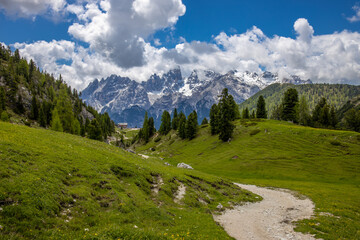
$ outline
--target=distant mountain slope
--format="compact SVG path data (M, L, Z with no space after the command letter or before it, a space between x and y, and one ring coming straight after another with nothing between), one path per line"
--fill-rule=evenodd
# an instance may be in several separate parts
M276 83L271 85L260 91L248 99L244 102L240 104L240 109L244 109L248 107L250 111L255 110L258 98L261 94L265 97L266 105L267 110L271 112L276 105L281 103L284 93L287 89L291 88L295 88L298 92L300 96L304 94L308 102L310 109L313 109L321 97L325 97L330 105L334 105L338 109L342 107L345 103L356 96L360 95L360 86L349 85L339 84L308 84L304 85L282 84Z
M171 112L176 108L188 115L195 109L198 113L199 121L208 116L211 106L218 100L218 96L224 88L228 88L237 103L240 103L265 87L272 83L277 82L299 84L311 83L310 79L305 81L296 76L292 76L287 79L279 79L278 75L269 72L265 72L261 74L246 72L231 71L223 75L209 70L194 70L189 77L184 77L179 67L170 71L160 76L156 74L152 75L146 82L139 83L128 78L113 75L100 81L96 80L90 84L87 88L82 91L82 99L87 103L94 107L99 111L109 113L111 118L116 122L126 122L131 126L141 126L145 111L148 111L150 116L154 117L156 127L159 128L161 115L164 110Z

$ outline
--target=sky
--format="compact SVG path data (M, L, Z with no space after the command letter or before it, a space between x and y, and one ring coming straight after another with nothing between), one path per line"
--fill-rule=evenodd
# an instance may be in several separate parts
M297 75L304 79L310 79L314 82L360 84L360 2L349 0L300 0L181 0L0 0L0 43L19 49L22 56L29 60L33 59L42 70L62 76L72 86L81 90L96 78L100 79L115 74L129 77L137 81L147 80L154 72L160 74L180 66L185 77L195 69L209 69L222 73L232 70L257 72L266 71L277 72L282 77Z

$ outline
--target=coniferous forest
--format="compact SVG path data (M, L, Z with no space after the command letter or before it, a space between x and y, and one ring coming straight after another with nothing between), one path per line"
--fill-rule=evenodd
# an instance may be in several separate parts
M37 126L67 133L84 136L101 141L105 139L114 132L114 123L110 118L108 114L100 114L93 108L85 104L81 99L77 90L72 88L65 83L61 76L57 78L53 75L42 71L38 68L33 60L28 61L21 57L18 50L12 52L11 49L0 44L0 115L2 121L9 121L30 126Z

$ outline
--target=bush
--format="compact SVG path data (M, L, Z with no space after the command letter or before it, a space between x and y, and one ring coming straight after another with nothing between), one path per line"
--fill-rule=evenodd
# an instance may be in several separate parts
M154 142L159 142L161 140L161 136L157 136L154 140Z
M330 143L331 145L338 146L342 146L342 145L339 141L335 140L331 140Z
M250 136L253 136L259 133L260 133L261 130L259 129L255 129L250 132Z
M4 110L1 114L1 121L8 122L9 122L9 116L7 112L5 111Z

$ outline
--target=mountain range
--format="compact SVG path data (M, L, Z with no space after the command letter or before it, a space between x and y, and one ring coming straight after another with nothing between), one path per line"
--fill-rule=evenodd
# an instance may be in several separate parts
M164 74L153 74L147 81L141 82L134 81L127 77L112 75L104 79L99 80L95 80L84 89L81 94L81 98L88 104L92 106L101 113L108 112L112 120L118 123L122 122L127 124L131 127L141 127L146 110L150 116L154 117L156 127L160 127L162 111L166 110L171 113L176 107L179 113L181 111L187 115L196 110L200 122L204 117L208 117L211 106L218 101L218 97L224 88L228 88L229 92L234 98L237 103L241 103L258 92L271 84L276 83L311 84L311 80L303 80L296 76L291 76L287 78L280 78L277 73L264 72L262 73L230 71L225 74L220 74L210 70L193 70L189 77L184 77L180 68L175 68Z

